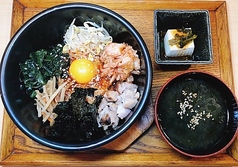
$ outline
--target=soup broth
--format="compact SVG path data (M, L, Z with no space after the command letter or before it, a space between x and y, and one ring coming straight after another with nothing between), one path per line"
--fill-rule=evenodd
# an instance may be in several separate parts
M158 118L161 123L161 128L164 132L169 140L175 145L179 148L185 151L187 150L199 152L205 149L213 148L222 138L224 136L226 127L229 119L226 103L222 98L221 94L211 85L204 80L193 78L189 78L178 84L179 83L174 82L168 85L161 95L161 98L159 108L159 113Z

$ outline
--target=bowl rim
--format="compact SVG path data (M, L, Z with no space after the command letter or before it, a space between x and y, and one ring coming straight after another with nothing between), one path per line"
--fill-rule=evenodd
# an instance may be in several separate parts
M180 73L175 75L166 81L164 85L161 88L156 96L155 104L154 109L154 117L156 126L158 130L165 142L175 150L180 153L187 156L196 158L200 158L213 156L220 153L228 148L233 142L238 134L238 128L237 126L234 134L229 142L223 147L219 150L212 153L199 155L197 154L193 154L183 151L174 145L166 138L166 134L162 131L158 118L158 113L159 113L158 109L158 105L159 99L162 93L165 89L169 83L175 79L184 75L191 74L195 75L196 74L200 74L207 75L214 78L215 79L223 84L228 90L234 98L237 105L238 105L237 97L236 97L234 93L228 85L220 78L209 72L206 72L198 70L188 70L184 72L182 72Z
M18 128L26 135L30 138L47 147L59 150L68 151L80 151L97 148L102 146L114 140L120 136L131 127L136 120L139 116L143 109L150 94L151 87L152 83L152 63L150 58L150 54L146 45L142 37L132 24L128 21L122 16L108 8L99 5L88 3L75 2L73 3L66 3L50 7L40 12L32 17L21 26L12 37L7 45L3 54L0 66L1 71L0 74L1 81L0 92L1 98L5 108L8 114ZM113 17L126 27L128 30L135 38L137 40L143 54L144 54L145 64L145 68L147 72L145 75L146 80L142 98L140 103L137 108L131 116L127 121L127 123L123 125L118 129L110 134L102 138L104 140L96 140L88 143L78 144L64 144L46 139L35 133L33 133L21 124L21 123L17 118L15 114L11 111L11 107L7 101L7 97L5 89L6 85L4 83L4 78L6 63L10 53L12 47L17 40L21 33L25 31L27 28L29 26L45 15L53 13L60 10L71 9L76 9L87 8L91 10L95 10L103 13L112 17Z

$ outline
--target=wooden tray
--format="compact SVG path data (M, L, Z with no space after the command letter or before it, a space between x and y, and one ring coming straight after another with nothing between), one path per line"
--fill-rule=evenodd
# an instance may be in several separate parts
M132 0L128 1L124 0L116 1L118 0L84 0L84 2L93 3L104 6L115 11L120 14L133 24L140 33L145 41L150 52L153 65L153 73L152 98L142 117L129 129L127 133L132 134L127 138L123 137L122 139L105 146L102 148L88 152L67 153L47 148L33 141L24 135L12 122L4 111L3 130L0 157L0 165L28 165L55 166L59 165L96 166L188 166L196 165L209 166L231 166L238 165L238 155L237 150L238 140L236 139L232 145L227 151L212 157L206 158L190 158L182 155L176 152L164 142L151 119L153 115L153 106L156 95L163 84L171 77L181 72L188 70L193 70L197 69L203 71L208 71L219 77L225 81L231 89L234 89L229 38L227 20L227 10L225 1L200 1L186 0L182 1L152 0ZM154 63L154 55L153 18L155 9L204 9L209 10L211 23L214 62L210 65L193 65L187 69L178 68L174 69L162 69ZM32 16L49 7L68 2L78 2L75 0L13 0L12 27L12 35L26 21Z

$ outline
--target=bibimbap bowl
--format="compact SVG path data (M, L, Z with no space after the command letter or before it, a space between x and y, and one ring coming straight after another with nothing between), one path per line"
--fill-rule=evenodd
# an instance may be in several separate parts
M1 97L7 112L18 128L30 138L39 143L45 146L56 149L70 151L78 151L96 148L104 145L112 141L124 133L135 121L142 112L150 92L152 79L152 69L150 56L145 43L140 35L137 31L128 21L118 14L106 8L97 5L84 3L71 3L52 7L41 12L30 19L17 31L10 41L4 53L1 64ZM92 42L87 36L83 38L90 41L79 44L78 38L82 40L82 34L77 34L84 32L96 35L99 39L105 41L98 45ZM121 61L116 67L112 66L108 67L110 63L116 61L115 52L123 52L127 52L126 56L131 61ZM125 100L130 91L124 94L124 90L129 90L128 87L132 87L133 98ZM73 67L70 66L77 59L84 59ZM95 90L102 89L104 83L104 87L110 87L105 91L98 91L97 95ZM76 72L81 65L86 72ZM74 44L88 46L75 49ZM118 69L129 70L120 74ZM96 88L92 88L91 82L95 82ZM90 51L86 50L91 46L95 48ZM102 101L106 101L106 105L101 104ZM126 107L125 103L130 101L132 100ZM109 85L106 83L110 77ZM116 104L116 110L112 109ZM111 95L105 96L106 92ZM116 102L120 98L120 103ZM128 68L123 66L125 63ZM132 65L133 69L129 69ZM101 82L101 85L96 83Z

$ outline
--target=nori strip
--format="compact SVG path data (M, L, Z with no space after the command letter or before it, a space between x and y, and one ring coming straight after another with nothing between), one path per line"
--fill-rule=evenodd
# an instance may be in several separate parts
M70 100L64 102L60 102L53 111L58 115L53 126L48 126L45 130L45 136L49 139L56 141L64 142L69 143L75 143L86 142L98 139L106 135L103 129L98 127L98 124L96 119L98 107L101 101L102 96L96 96L93 104L89 104L86 100L86 96L93 96L95 89L91 88L87 89L80 88L76 88L74 93L72 93Z

